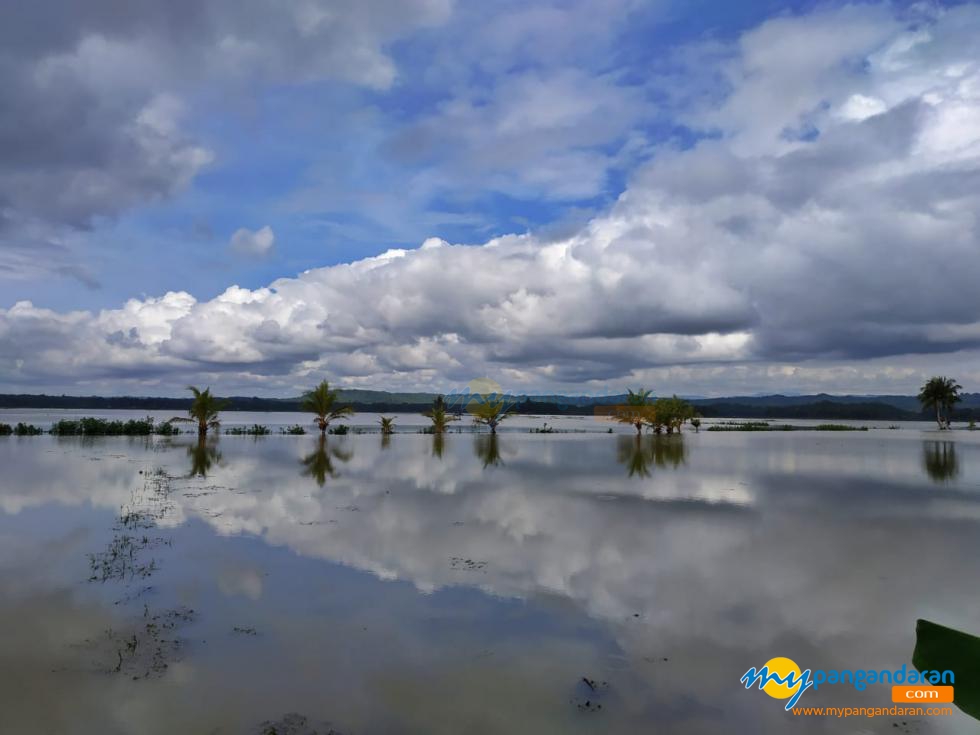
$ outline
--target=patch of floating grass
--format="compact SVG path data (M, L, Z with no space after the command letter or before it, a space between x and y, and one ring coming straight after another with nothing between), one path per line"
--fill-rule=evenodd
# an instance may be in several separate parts
M724 422L710 426L706 430L710 432L722 432L731 431L754 432L795 431L868 431L868 426L855 426L843 424L835 424L831 423L812 426L784 425L773 425L763 421L749 421L747 422Z

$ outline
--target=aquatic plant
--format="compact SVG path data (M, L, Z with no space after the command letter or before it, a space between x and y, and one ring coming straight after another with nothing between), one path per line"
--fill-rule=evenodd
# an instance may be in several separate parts
M20 422L13 428L13 433L17 436L34 436L43 434L43 430L40 428L31 424L27 424Z
M281 433L287 435L304 435L307 433L304 427L297 425L294 425L280 429Z
M261 436L270 434L271 432L265 425L254 424L250 426L243 426L233 427L226 430L225 433L229 435L238 435Z
M390 417L380 416L379 422L381 429L381 433L384 435L389 435L394 433L394 417Z
M72 420L63 419L55 423L50 430L51 434L61 436L148 436L154 433L170 435L177 432L168 422L155 426L152 418L148 416L144 419L133 419L125 421L88 417Z

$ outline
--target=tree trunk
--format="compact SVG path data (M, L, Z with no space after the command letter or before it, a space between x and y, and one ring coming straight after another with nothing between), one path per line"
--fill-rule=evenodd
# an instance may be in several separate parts
M941 407L938 402L936 405L936 418L939 429L941 430L944 428L943 423L941 411Z

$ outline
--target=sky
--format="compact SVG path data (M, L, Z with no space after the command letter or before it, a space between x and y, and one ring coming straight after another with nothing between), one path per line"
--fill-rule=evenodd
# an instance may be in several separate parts
M980 385L980 4L957 2L730 2L719 0L576 0L472 2L468 0L89 0L7 4L0 17L0 392L181 396L189 383L236 395L292 396L325 378L349 388L454 391L483 376L519 393L616 394L628 386L698 396L770 393L913 393L930 374L952 374L970 391Z

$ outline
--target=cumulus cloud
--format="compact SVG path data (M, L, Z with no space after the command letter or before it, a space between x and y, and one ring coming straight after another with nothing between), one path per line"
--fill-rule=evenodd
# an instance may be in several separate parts
M255 231L251 231L246 228L240 228L234 232L230 240L230 247L236 252L248 255L267 255L275 244L275 235L270 226L267 225Z
M89 229L136 206L165 200L180 192L216 155L207 144L196 141L181 122L187 110L186 100L211 81L221 83L227 96L246 83L302 83L333 80L385 90L396 81L396 68L383 47L413 30L443 22L451 8L449 0L371 0L351 5L330 0L309 0L285 4L262 0L246 3L218 0L203 3L180 0L163 6L150 2L117 3L100 0L82 4L58 1L21 6L6 11L0 34L0 83L4 90L4 114L0 116L0 271L15 277L30 276L37 268L23 263L33 249L53 240L66 240L66 232ZM70 249L59 256L58 265L79 269Z
M311 270L255 290L235 286L207 302L180 293L130 302L120 311L54 313L23 302L0 313L0 383L17 385L64 381L66 361L79 380L180 380L203 373L236 385L299 386L326 372L353 384L434 387L487 374L516 389L656 379L682 391L702 385L824 385L834 374L850 388L907 390L936 365L968 364L980 346L978 278L980 234L980 66L972 40L980 27L980 9L964 5L909 24L882 7L863 6L769 21L722 51L725 91L697 97L680 114L710 135L685 148L662 147L634 176L616 204L575 233L557 239L533 234L503 236L473 247L433 241L416 250L395 250L353 263ZM548 137L565 118L602 130L602 97L573 105L556 117L529 93L512 106L488 107L487 117L498 131L540 127Z

